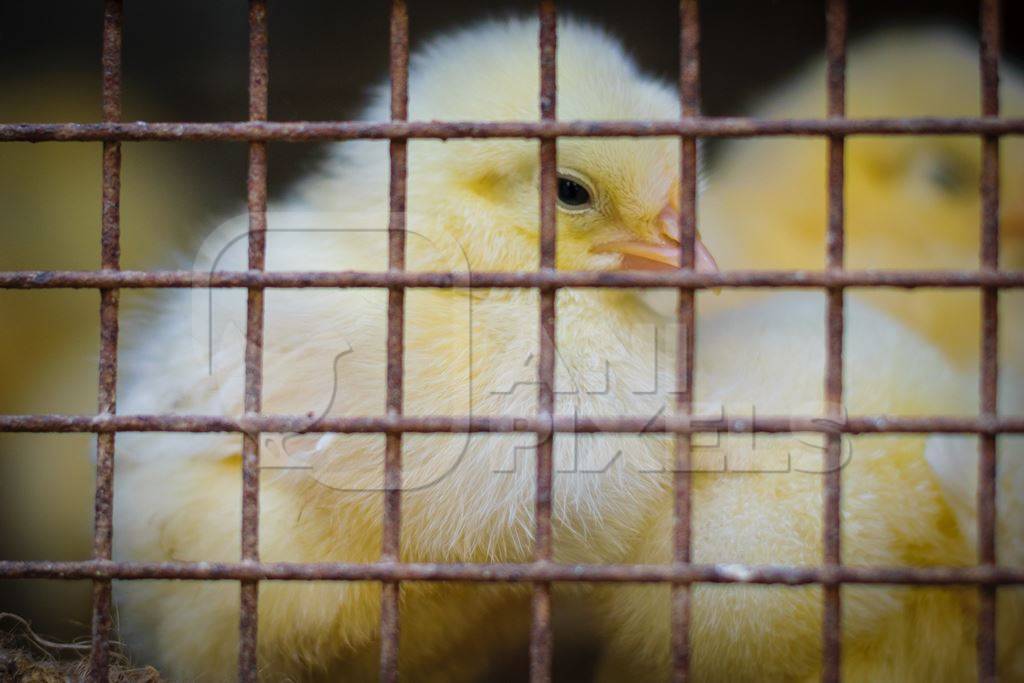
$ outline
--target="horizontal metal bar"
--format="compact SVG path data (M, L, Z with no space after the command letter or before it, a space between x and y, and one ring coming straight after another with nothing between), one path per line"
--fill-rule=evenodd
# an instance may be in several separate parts
M932 433L981 434L1024 433L1024 417L991 416L963 417L946 416L904 417L887 415L851 416L841 420L814 416L777 416L665 415L652 417L632 416L585 416L558 415L553 418L540 416L366 416L313 418L303 415L268 415L235 417L207 415L78 415L42 414L38 415L0 415L0 432L47 432L70 433L138 432L345 433L571 433L814 433L837 434Z
M107 288L246 288L263 287L286 288L388 288L392 287L459 288L604 287L613 288L650 287L710 289L725 288L779 287L794 288L867 287L917 288L921 287L966 288L977 287L1024 288L1024 272L952 270L928 271L737 271L702 273L681 270L668 272L640 271L460 272L264 271L219 271L206 273L190 271L98 271L18 271L0 272L0 289Z
M1024 118L990 117L941 118L937 117L843 119L762 119L731 117L685 117L677 120L621 121L530 121L514 122L445 121L377 122L353 121L237 122L12 123L0 125L0 142L89 141L109 140L148 141L210 140L215 141L274 141L289 142L356 139L551 138L559 136L608 137L692 136L709 137L879 135L936 135L959 134L1024 135Z
M270 580L415 581L529 582L538 581L642 583L677 582L804 585L811 584L899 584L954 585L970 584L1003 585L1024 583L1024 568L991 566L953 567L882 567L848 566L819 567L805 566L712 564L664 565L591 565L544 562L500 564L444 564L383 562L359 564L351 563L168 562L162 563L97 561L0 561L0 579L57 579L68 580L93 579L135 580L148 579L183 580Z

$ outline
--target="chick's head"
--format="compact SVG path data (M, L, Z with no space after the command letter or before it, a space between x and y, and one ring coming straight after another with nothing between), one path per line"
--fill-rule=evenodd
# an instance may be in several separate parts
M982 143L978 136L927 135L849 136L845 148L845 265L852 269L977 269L980 263ZM731 268L822 269L825 264L827 141L820 139L761 138L725 142L701 206L709 245L724 266ZM877 117L976 116L981 112L977 37L950 28L891 29L850 44L846 113L852 118ZM977 363L980 315L976 292L927 289L908 292L874 289L851 292L890 312L944 349L953 360L968 367ZM1024 266L1024 139L1007 135L999 141L1001 178L1000 211L1001 268L1014 271ZM751 113L765 118L825 116L825 64L820 58L807 70L774 93ZM1024 77L1010 62L1001 69L1001 115L1011 117L1024 114ZM1022 327L1012 314L1015 304L1009 304L1000 326L1008 350ZM732 306L740 297L726 297Z
M671 138L572 138L557 142L557 268L573 270L678 267L679 141ZM518 139L414 140L409 143L409 229L453 239L462 249L461 259L473 270L535 270L539 260L539 141ZM409 117L413 120L482 121L539 120L539 68L537 21L505 20L481 24L436 40L410 61ZM620 44L598 28L570 20L559 23L557 54L557 116L563 120L672 119L680 114L674 90L640 73ZM698 267L709 268L713 262L700 243L695 254ZM417 264L412 253L414 267L459 264Z
M855 138L849 141L847 162L853 266L857 267L971 268L977 265L981 209L982 144L978 136L904 136ZM858 117L887 116L978 116L981 102L977 37L939 28L886 32L859 46L851 60L850 116ZM1019 269L1024 267L1024 171L1024 140L1010 135L1001 140L1001 205L1004 267ZM1001 115L1018 116L1024 113L1024 77L1008 63L1002 70Z

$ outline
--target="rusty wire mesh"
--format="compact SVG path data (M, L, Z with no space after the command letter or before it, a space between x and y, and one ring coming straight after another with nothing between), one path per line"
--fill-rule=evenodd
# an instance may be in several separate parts
M672 659L674 680L689 678L690 586L700 582L823 586L823 680L840 680L840 586L847 584L976 585L980 593L977 670L979 681L996 680L995 598L998 585L1024 584L1024 570L996 564L995 527L996 438L1002 433L1024 433L1024 417L997 416L997 306L1000 289L1024 287L1024 274L998 271L999 137L1024 134L1024 119L999 118L998 77L1001 26L999 0L981 0L981 117L845 119L846 0L826 0L828 117L822 120L765 120L700 116L700 32L697 0L680 1L679 121L558 121L556 117L556 14L553 0L539 2L540 121L532 122L408 122L408 18L404 0L392 0L390 32L391 122L268 122L268 36L266 0L249 0L249 121L217 123L121 123L122 0L106 0L103 25L103 123L0 124L0 141L103 141L101 268L96 271L0 272L0 289L97 288L102 296L97 415L0 415L0 431L97 433L97 453L93 558L85 562L0 561L0 578L92 579L93 585L91 679L107 679L111 637L111 581L134 579L234 580L241 583L239 679L255 680L257 673L258 584L262 580L371 580L382 582L380 678L398 680L399 584L403 581L532 582L533 625L530 636L531 681L547 681L551 675L551 582L666 582L672 585ZM844 269L844 153L846 136L867 135L975 134L982 137L981 256L978 271L848 271ZM840 441L844 433L965 433L979 436L978 532L980 565L960 568L850 567L840 564ZM522 137L540 139L540 263L536 273L405 273L406 144L408 139ZM818 567L706 565L691 563L689 458L694 432L798 432L826 434L823 561ZM842 413L844 290L850 287L925 287L979 288L982 298L981 411L976 417L849 416ZM710 274L694 273L698 137L822 136L828 139L828 206L826 271L738 271ZM399 561L403 432L528 432L538 434L534 562L515 564L424 564ZM540 293L540 344L538 413L536 417L402 416L404 292L409 287L537 288ZM679 136L681 147L681 271L667 273L556 272L555 265L556 140L560 136ZM824 289L827 303L825 396L830 412L824 416L704 416L692 414L695 290L720 287L795 287ZM114 562L111 556L113 476L116 433L120 431L234 432L243 435L241 561L236 563ZM121 142L140 140L231 140L248 142L249 269L243 272L121 271L119 258ZM261 562L259 558L259 433L293 431L387 434L381 561L369 564ZM241 417L181 415L116 415L119 292L122 288L246 288L245 414ZM674 558L669 565L566 565L553 562L551 516L553 432L668 432L676 435ZM358 137L390 140L389 268L387 272L265 272L268 141L344 140ZM261 414L264 290L269 287L375 287L388 289L386 417L319 417ZM554 416L555 293L562 287L678 287L679 347L676 412L655 418Z

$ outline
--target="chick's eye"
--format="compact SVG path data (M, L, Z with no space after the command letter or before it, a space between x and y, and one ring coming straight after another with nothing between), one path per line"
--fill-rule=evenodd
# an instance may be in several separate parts
M928 179L941 191L952 194L957 193L967 187L969 183L966 170L953 159L940 159L933 162L928 169Z
M586 207L590 204L591 200L590 192L580 183L564 176L560 176L558 180L558 201L564 207L570 209L578 209Z

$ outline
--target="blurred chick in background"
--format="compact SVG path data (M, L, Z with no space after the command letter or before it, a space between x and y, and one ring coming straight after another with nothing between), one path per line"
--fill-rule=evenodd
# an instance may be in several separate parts
M847 265L852 268L976 268L978 263L980 150L977 138L853 138L847 141ZM889 436L847 438L849 460L843 471L843 561L849 564L958 566L976 562L977 439L949 436ZM848 291L846 408L852 413L977 414L978 292ZM723 268L822 268L826 219L824 142L764 139L728 143L704 193L699 216L708 242ZM701 299L702 310L715 312L700 323L696 400L748 400L761 413L799 413L821 382L823 302L796 304L773 294L738 292ZM844 587L843 678L854 681L967 680L974 676L975 591L952 589ZM820 589L697 586L693 611L694 670L698 680L809 680L819 675ZM693 526L695 562L820 564L821 478L789 473L695 474ZM976 115L978 111L977 43L955 32L933 29L887 32L852 47L848 87L850 116ZM602 671L603 680L667 675L669 651L668 589L631 586L601 591L613 641ZM998 497L998 560L1005 565L1024 565L1024 442L1018 437L1000 438ZM1002 267L1020 269L1024 263L1024 142L1009 137L1002 142ZM788 462L807 440L773 435L752 442L728 436L698 452L698 458L758 463ZM811 117L824 114L824 67L820 64L770 97L757 115ZM1002 410L1018 415L1022 408L1020 375L1021 311L1014 292L1002 293L1002 352L1018 365L1003 369ZM1024 661L1018 648L1022 612L1020 591L999 593L1000 670L1005 680L1024 680ZM628 561L671 562L672 498L665 495ZM1003 72L1003 111L1010 115L1024 110L1024 85L1017 74ZM719 395L729 364L748 355L756 348L759 366ZM867 313L866 304L886 310L898 320ZM922 338L900 328L908 323Z
M851 136L846 143L846 267L853 269L977 269L979 265L981 144L977 136L921 136L873 137ZM700 203L701 225L707 226L708 244L726 269L823 269L827 215L825 140L802 138L763 138L725 142L712 170L714 177ZM949 28L888 30L850 45L846 109L849 117L940 116L976 116L981 112L977 38ZM977 368L980 332L979 295L975 290L943 291L932 289L909 291L852 289L846 296L862 298L888 311L938 345L961 367ZM1010 271L1024 269L1024 138L1009 135L1001 140L1001 267ZM767 96L752 116L818 118L825 115L825 66L821 59L795 79ZM1000 335L1003 362L1024 367L1024 299L1018 291L1004 291L1001 297ZM1019 71L1004 63L1001 73L1001 114L1007 117L1024 115L1024 82ZM751 294L740 293L702 298L707 311L737 303Z
M40 144L4 143L0 163L0 270L94 269L99 263L101 156L99 143ZM88 290L0 291L0 319L5 323L0 338L0 412L16 414L45 413L89 414L96 410L98 330L98 293ZM3 559L78 560L90 557L93 467L81 455L94 446L95 437L87 434L30 434L0 433L0 555ZM128 268L155 267L202 214L202 190L208 186L203 170L189 166L180 146L137 145L124 147L124 189L121 207L123 222L122 259ZM100 114L98 74L36 70L29 75L4 80L0 93L0 116L5 121L94 121ZM90 590L87 582L37 581L0 581L0 611L11 611L29 619L38 631L60 638L71 638L88 630ZM149 102L144 85L133 89L137 104Z
M538 266L538 144L534 141L493 139L485 141L409 142L408 268L423 271L530 271ZM409 561L526 561L532 556L534 471L532 435L409 434L403 440L402 559ZM536 412L537 292L512 289L473 292L423 289L406 293L404 409L407 415L527 415ZM115 555L120 560L238 561L241 439L237 434L119 434L115 495ZM573 270L673 267L678 261L678 140L577 139L558 142L558 268ZM375 561L381 556L382 435L319 435L314 432L262 443L260 553L262 561ZM272 414L374 415L384 413L386 290L267 291L263 411ZM150 325L126 324L124 413L242 413L244 291L168 295ZM658 322L632 291L592 290L558 292L558 413L655 416L672 401L668 351L637 331ZM339 144L320 173L300 184L292 200L269 212L267 266L273 270L384 270L387 251L387 146L378 141ZM259 628L261 673L268 680L376 680L381 588L373 582L262 583ZM605 435L557 438L553 509L556 555L562 561L599 561L618 552L663 482L642 470L664 469L669 453L664 435ZM537 120L538 83L537 22L509 20L478 25L437 40L412 58L410 73L410 118L420 120ZM122 637L138 657L174 679L227 680L235 673L238 639L238 585L233 582L120 582L115 588ZM401 670L415 680L453 680L477 675L492 652L511 642L527 587L431 584L403 583ZM566 119L669 119L679 115L675 90L640 74L618 43L590 25L562 20L558 40L559 116ZM245 220L216 231L201 251L196 268L245 269ZM387 99L382 90L363 118L386 119Z
M692 524L695 563L816 566L822 563L822 439L811 435L718 435L695 437ZM949 479L970 480L977 440L946 436L878 435L843 439L842 559L845 564L877 566L964 566L976 563L975 519L958 511L963 484L951 496ZM824 359L823 296L814 293L775 294L700 320L694 398L702 412L714 414L821 414ZM976 589L845 586L843 590L843 679L857 682L970 681L975 673ZM694 587L691 634L693 677L700 681L810 681L820 679L822 597L819 587L700 585ZM975 379L955 368L936 347L857 298L847 304L846 367L846 407L850 414L963 415L974 413ZM609 646L598 677L603 681L666 680L669 672L670 587L626 584L598 589ZM1019 467L999 480L999 560L1008 566L1024 564L1024 478ZM673 495L667 490L653 506L624 562L665 564L672 562ZM1000 668L1005 680L1023 680L1024 655L1018 646L1023 620L1019 593L1004 592L999 601ZM1024 456L1024 442L1003 440L1002 462ZM937 473L931 464L937 448L950 470Z

